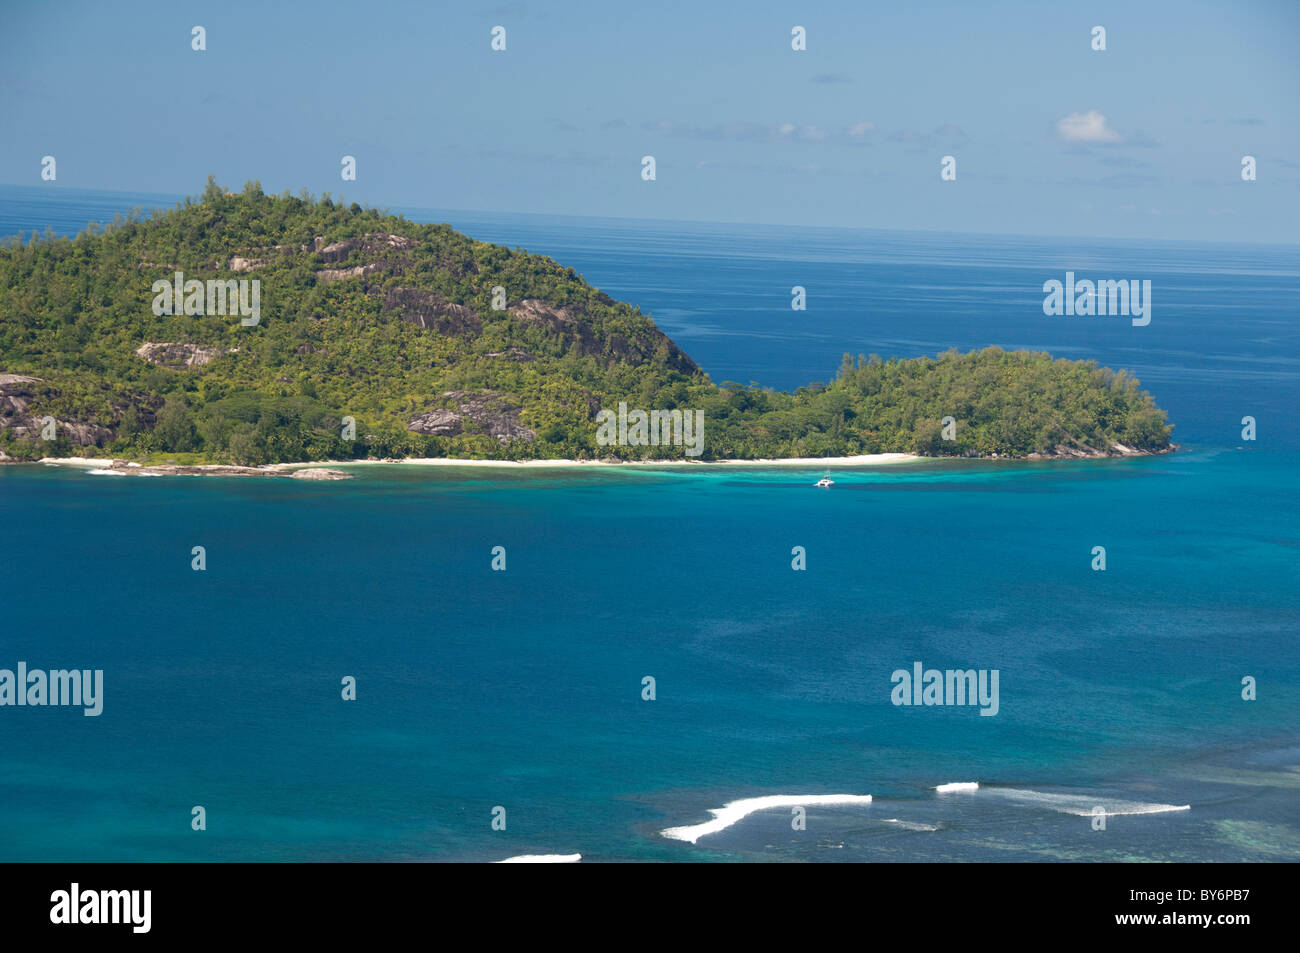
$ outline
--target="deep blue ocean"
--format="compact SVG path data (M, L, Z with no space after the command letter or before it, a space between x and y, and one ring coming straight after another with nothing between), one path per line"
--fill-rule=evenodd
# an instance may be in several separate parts
M1300 860L1300 430L1300 248L961 235L518 216L393 208L416 220L449 222L474 237L548 255L651 316L714 378L789 388L832 377L843 353L912 356L981 347L1030 348L1132 370L1175 422L1179 453L1142 459L1064 462L948 461L835 470L832 490L812 488L823 467L507 470L358 466L347 483L194 478L122 479L42 464L0 467L0 667L104 669L103 715L67 708L0 707L0 860L495 860L522 854L582 854L585 860ZM137 205L172 205L170 197L0 186L0 232L75 231ZM1152 321L1044 316L1042 283L1070 269L1081 277L1152 280ZM893 705L891 672L923 667L999 671L999 708ZM758 812L691 844L660 833L702 823L726 803L755 796L869 793L872 803L807 807L806 830L794 830L789 806ZM808 311L790 310L792 286L807 288ZM194 545L207 548L207 571L190 570ZM357 678L357 700L340 699L342 676ZM807 571L791 571L792 547L806 547ZM507 571L490 570L495 545L507 547ZM948 782L979 782L977 791L935 792ZM1106 571L1091 570L1093 546L1106 547ZM193 806L206 808L207 830L191 830ZM1244 415L1257 418L1257 440L1242 440ZM656 699L642 700L642 677L656 678ZM506 809L506 830L492 830L495 807Z

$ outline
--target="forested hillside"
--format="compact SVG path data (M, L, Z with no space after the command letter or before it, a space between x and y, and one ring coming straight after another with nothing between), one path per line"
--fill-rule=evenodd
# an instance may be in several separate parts
M552 259L473 240L444 225L420 225L379 211L306 196L266 196L256 182L231 195L210 180L202 199L151 217L133 216L74 238L19 237L0 250L0 452L14 459L75 455L253 464L323 459L413 457L669 459L683 455L680 447L598 445L596 415L601 408L677 409L704 412L703 459L842 455L894 451L941 455L1085 454L1168 449L1171 431L1164 414L1128 374L1026 352L985 351L900 360L846 356L834 380L787 393L737 385L717 386L636 307L615 301ZM157 315L158 282L171 285L178 271L186 281L259 281L256 323L229 300L219 313ZM945 440L943 417L954 422Z

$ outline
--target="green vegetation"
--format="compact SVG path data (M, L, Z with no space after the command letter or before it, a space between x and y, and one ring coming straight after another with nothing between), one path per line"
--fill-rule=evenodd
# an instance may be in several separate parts
M231 196L210 180L204 196L164 214L136 215L67 239L48 236L0 248L0 373L39 379L0 384L0 451L19 459L76 454L250 464L368 457L443 456L512 459L670 458L681 448L597 446L595 412L625 400L630 408L703 410L705 417L704 459L850 455L890 451L969 456L1109 452L1116 442L1144 452L1168 449L1172 427L1129 374L1027 352L982 351L903 360L845 356L836 380L787 393L729 384L719 389L637 308L614 301L551 259L472 240L444 225L418 225L377 210L306 196L267 196L255 181ZM261 322L248 328L235 316L154 316L152 283L177 271L189 279L258 279L261 283ZM58 421L57 441L36 440L45 415ZM956 418L956 440L942 440L941 419ZM506 311L491 307L496 286L505 288ZM144 344L187 345L148 352L137 354ZM344 439L346 417L355 420L355 436ZM408 428L416 419L432 421L421 433ZM486 396L467 412L466 395Z

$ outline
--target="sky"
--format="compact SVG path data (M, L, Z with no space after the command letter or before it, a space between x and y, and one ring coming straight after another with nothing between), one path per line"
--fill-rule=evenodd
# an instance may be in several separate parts
M197 195L210 173L234 191L256 178L267 192L310 190L377 206L941 231L1282 243L1300 243L1300 0L1023 2L589 2L272 2L0 2L0 183ZM356 181L340 178L344 155L356 157ZM1256 181L1242 181L1242 158L1256 159ZM56 180L40 178L46 155L55 157ZM491 49L495 26L505 27L505 51ZM944 156L955 159L955 180L940 178ZM805 28L806 50L791 49L795 26ZM206 50L192 49L195 25L205 28ZM655 180L642 178L644 155L655 157ZM1095 26L1105 27L1106 50L1093 50Z

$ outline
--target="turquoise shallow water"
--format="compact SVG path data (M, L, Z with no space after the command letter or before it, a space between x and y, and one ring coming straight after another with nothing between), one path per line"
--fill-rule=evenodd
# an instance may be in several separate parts
M1109 462L1048 464L946 463L841 471L831 492L813 489L817 470L503 471L357 467L350 483L96 476L50 467L0 468L0 507L13 586L6 607L5 661L105 669L104 715L47 707L4 710L1 846L9 859L493 858L528 852L579 852L594 858L898 859L1143 856L1206 859L1297 857L1297 550L1300 540L1288 465L1240 451ZM870 808L814 808L802 833L777 813L759 814L693 847L658 836L660 828L707 821L706 810L742 796L818 792L872 793ZM1000 711L992 718L969 707L894 707L890 674L919 660L928 667L1000 670ZM1112 817L1106 831L1033 798L999 796L996 787L1193 808L1187 812ZM931 787L957 779L983 782L977 794L937 797ZM190 807L207 807L209 831L189 831ZM1259 680L1259 701L1240 700L1243 675ZM190 570L191 546L207 547L207 572ZM358 678L358 700L340 700L341 676ZM1090 570L1092 545L1107 546L1107 571ZM490 570L492 546L507 547L507 571ZM807 548L808 570L790 569L792 546ZM507 831L489 829L494 806L507 807ZM640 699L642 676L657 678L657 699Z
M1295 249L1097 243L429 214L476 235L552 254L610 293L642 305L714 376L791 386L829 374L845 349L903 356L998 343L1133 367L1175 421L1182 452L1152 459L1047 463L951 461L838 471L831 491L811 487L823 469L502 470L356 467L352 482L112 477L47 466L0 467L0 667L104 669L104 715L54 708L0 708L0 860L497 859L520 853L574 853L596 860L1300 859L1300 627L1296 291ZM1156 309L1149 329L1052 321L1041 315L1039 285L1065 269L1154 278ZM1000 710L891 705L892 671L926 667L999 670ZM148 197L49 193L0 187L0 232L53 226L62 232ZM792 830L789 809L756 814L693 845L659 836L739 797L822 793L873 794L871 806L808 807L806 831ZM816 310L790 323L788 287L806 283ZM937 795L936 784L978 780L979 792ZM1260 441L1241 443L1242 414L1259 417ZM208 831L190 830L191 806L207 807ZM342 676L358 678L357 701L340 700ZM190 570L192 546L207 547L207 571ZM1096 831L1087 812L1097 803L1114 815ZM791 547L806 547L807 571L791 571ZM507 547L507 571L490 570L494 545ZM1240 699L1245 675L1258 679L1258 701ZM1095 545L1107 547L1107 571L1090 569ZM641 700L643 676L657 678L657 700ZM496 805L507 808L506 831L489 826Z

